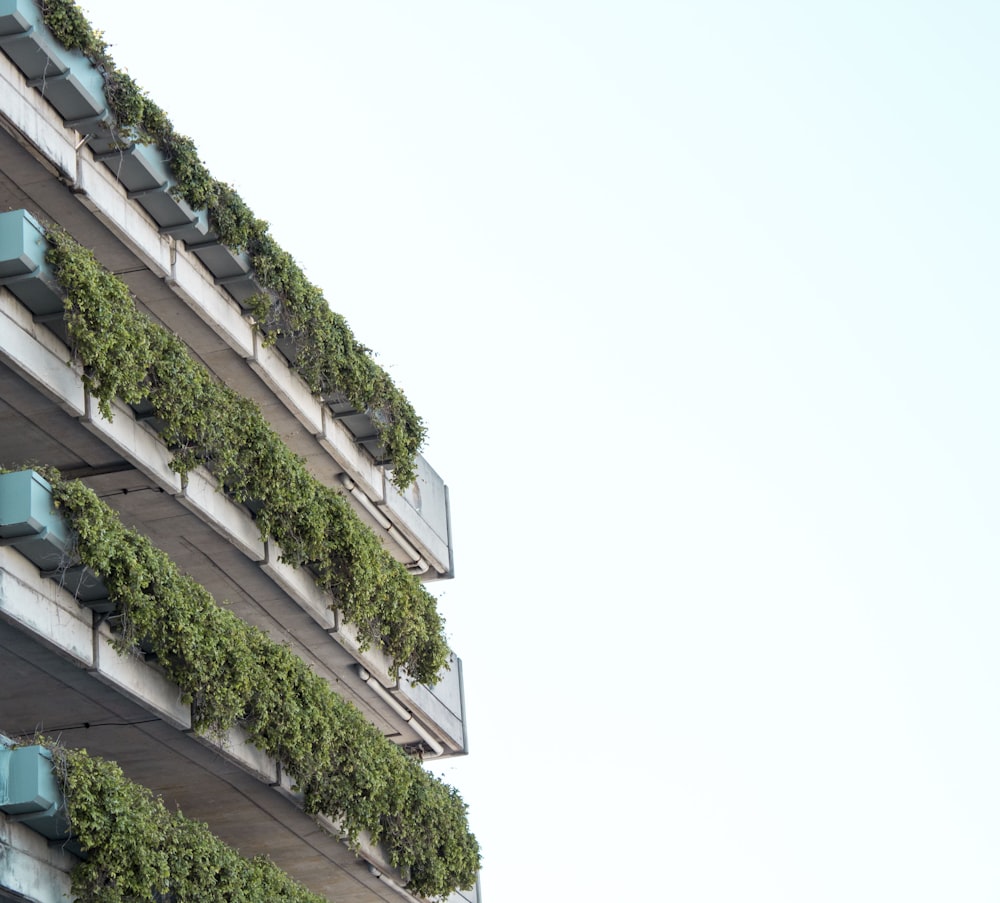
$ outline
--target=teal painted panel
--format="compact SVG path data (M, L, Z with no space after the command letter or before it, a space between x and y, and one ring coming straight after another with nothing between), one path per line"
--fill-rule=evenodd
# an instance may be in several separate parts
M33 23L37 14L34 4L21 0L0 0L0 36L7 36L16 35L26 32Z
M30 214L23 210L15 210L0 214L0 285L4 285L36 316L61 313L64 308L62 290L55 278L53 270L45 258L49 245L42 227Z
M103 77L81 52L64 48L46 28L38 5L30 0L1 0L0 5L0 33L3 37L0 47L28 79L31 86L37 88L58 111L66 124L72 127L106 117L107 113Z
M174 196L173 191L177 184L160 150L150 145L134 145L128 159L134 168L120 174L116 168L118 164L113 156L105 161L119 179L129 190L129 198L135 200L154 220L162 232L188 242L198 243L205 240L209 232L208 216L206 210L194 211L183 199ZM127 179L141 170L145 184L130 184Z
M43 572L56 571L67 564L71 535L61 516L54 511L50 484L34 471L28 470L15 473L0 474L0 540L13 546Z
M0 538L37 536L44 533L65 547L69 537L63 520L53 509L50 484L33 470L27 470L14 473L0 474Z
M63 797L53 771L51 751L41 746L30 746L0 750L0 810L51 839L59 839L67 836L69 826L65 814Z
M43 229L33 217L24 210L13 210L0 215L0 277L8 277L28 274L37 268L43 262L48 246Z
M9 815L44 812L60 802L61 795L52 771L51 752L39 745L5 750L0 750L0 774L5 774L5 780L0 777L0 808Z
M124 186L130 196L149 213L163 232L189 242L203 242L209 234L208 212L192 210L187 203L170 193L176 182L170 174L162 153L154 148L135 143L132 134L118 130L108 109L103 75L79 50L67 50L44 25L40 9L33 0L0 0L0 48L27 78L29 85L37 89L58 112L67 126L86 133L88 143L97 156Z
M118 608L108 597L108 592L103 580L85 565L61 566L65 561L64 557L56 567L54 573L48 575L52 579L57 581L62 588L73 596L78 603L100 614L110 614ZM33 561L31 550L26 551L19 545L17 550Z
M53 507L50 484L35 471L27 470L15 473L0 474L0 542L10 545L40 569L42 574L56 581L81 604L101 614L111 613L116 608L108 599L108 592L103 580L86 566L75 562L72 552L73 534Z

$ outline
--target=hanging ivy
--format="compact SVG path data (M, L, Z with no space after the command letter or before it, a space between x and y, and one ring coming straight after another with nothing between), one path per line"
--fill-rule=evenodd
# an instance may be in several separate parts
M303 459L287 448L254 403L216 381L210 372L193 358L182 341L138 311L125 284L102 268L93 255L59 228L49 228L47 258L66 294L64 302L72 349L83 368L83 378L104 416L111 419L111 401L116 397L132 404L147 402L162 425L161 436L173 452L171 467L182 476L199 466L205 466L234 501L252 502L262 539L271 538L281 547L283 560L295 567L307 565L321 587L331 592L344 618L358 628L363 649L372 643L390 656L394 678L403 670L412 681L433 685L448 666L449 652L435 599L422 584L388 553L340 493L312 477Z
M118 765L86 753L46 742L53 755L54 771L62 788L73 839L87 855L72 871L72 889L78 903L157 903L161 900L260 903L326 903L324 898L305 889L265 857L247 859L213 835L205 825L168 811L161 800L147 789L128 780Z
M235 252L248 251L256 280L269 291L256 297L251 306L257 325L269 343L286 338L297 351L290 362L316 396L350 403L355 409L368 412L391 464L393 484L403 490L416 480L415 459L425 439L426 427L402 392L393 383L384 369L374 362L371 350L358 341L344 318L334 313L318 288L310 282L294 259L275 242L265 221L258 219L232 186L214 179L205 167L191 138L177 133L165 112L155 104L128 74L118 70L100 33L94 30L74 0L42 0L43 21L63 47L80 50L105 76L105 94L119 134L158 146L177 183L172 191L195 209L207 211L210 224L225 245Z
M480 868L479 846L468 828L466 807L455 789L435 778L370 724L354 705L340 697L291 650L217 605L206 589L180 572L170 559L143 536L123 526L114 511L79 481L63 481L52 468L42 471L52 484L54 503L76 535L75 556L101 577L116 608L116 649L130 655L139 637L191 705L197 730L223 732L238 723L246 729L253 744L281 762L305 798L305 811L338 819L353 845L363 830L386 849L393 865L411 876L408 886L416 893L435 898L472 885Z

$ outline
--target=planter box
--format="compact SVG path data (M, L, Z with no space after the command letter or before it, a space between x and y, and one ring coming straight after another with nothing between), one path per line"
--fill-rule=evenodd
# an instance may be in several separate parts
M49 245L42 227L30 214L23 210L15 210L0 214L0 284L5 286L37 317L61 317L64 309L63 292L55 278L52 268L45 259Z
M263 290L252 277L250 258L245 252L235 252L221 242L215 232L210 232L202 242L188 242L188 248L212 274L216 284L223 288L243 307L242 302Z
M60 555L67 550L71 537L61 516L54 511L51 494L51 485L32 469L13 473L0 474L0 538L13 545L20 540L32 540L45 539L52 544L53 552Z
M160 151L151 145L131 144L101 149L107 142L91 141L90 145L95 151L95 159L103 163L126 189L128 198L139 204L152 218L162 233L190 242L203 241L209 232L208 219L206 211L195 211L182 199L173 197L171 193L176 183Z
M29 85L38 89L60 114L66 126L83 130L108 117L103 76L78 50L66 50L45 27L40 9L30 0L0 0L0 48L29 80Z
M69 835L69 825L65 815L63 796L53 773L51 751L41 746L29 746L13 749L0 749L0 810L17 821L24 823L51 840L62 840Z
M148 399L144 399L143 401L129 405L135 416L136 420L145 423L151 427L158 435L162 433L166 426L166 422L156 416L152 403Z
M73 535L53 506L50 484L34 471L27 470L14 473L0 474L0 542L12 546L38 568L44 576L55 580L80 603L100 613L111 613L114 609L102 580L87 567L75 562L72 557Z
M127 190L128 198L139 204L156 223L161 232L188 242L203 241L209 233L208 218L206 211L195 211L182 199L174 197L171 192L177 184L161 152L155 146L135 144L125 148L96 155Z
M373 413L358 411L347 401L338 401L334 399L328 399L326 403L334 419L342 423L351 434L355 442L369 453L378 465L384 465L390 463L387 454L376 429L375 419L378 415Z

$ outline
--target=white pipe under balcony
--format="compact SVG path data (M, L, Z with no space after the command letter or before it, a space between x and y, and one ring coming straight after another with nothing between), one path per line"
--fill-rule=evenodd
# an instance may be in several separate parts
M362 666L358 664L357 671L361 679L414 730L431 749L434 754L423 758L436 758L445 754L442 746L416 718L413 714L398 702L385 687Z

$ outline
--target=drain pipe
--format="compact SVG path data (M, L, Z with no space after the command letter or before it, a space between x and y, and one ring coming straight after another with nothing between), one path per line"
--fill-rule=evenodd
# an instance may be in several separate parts
M417 719L390 694L388 690L361 665L357 665L357 672L361 679L400 717L412 728L431 749L434 754L424 758L436 758L443 755L444 751L442 746Z
M416 897L395 881L384 874L376 867L368 862L368 870L373 876L381 881L405 899L411 903L425 903L420 898Z
M418 574L424 574L430 569L430 565L368 497L346 473L342 473L339 479L345 488L386 532L389 537L396 543L412 561L405 566L412 572Z

